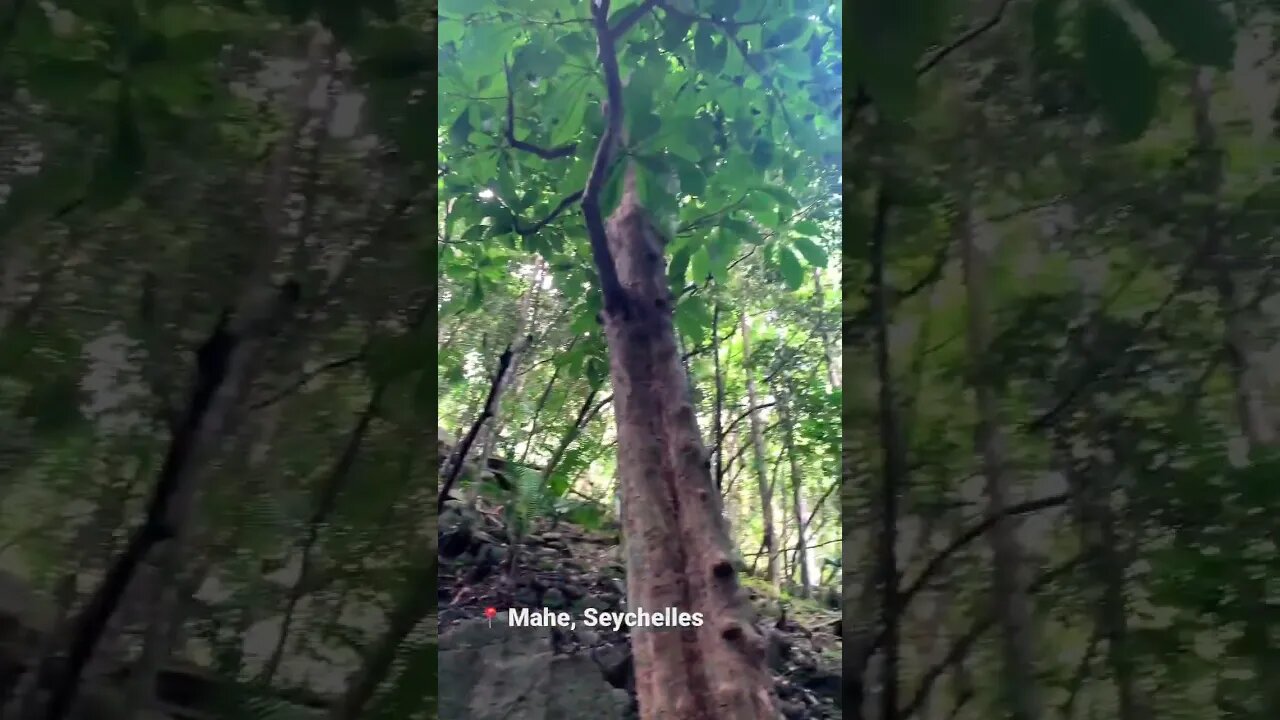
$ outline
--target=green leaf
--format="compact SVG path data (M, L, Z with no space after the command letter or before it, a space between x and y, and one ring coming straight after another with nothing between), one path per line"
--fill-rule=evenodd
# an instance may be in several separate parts
M522 77L526 74L547 78L554 77L566 60L565 53L554 47L544 47L540 44L531 44L523 47L514 54L512 69L514 77Z
M710 268L711 264L707 248L705 246L697 249L693 254L691 258L691 281L695 284L702 284L710 276L711 272Z
M1084 11L1082 25L1085 78L1097 97L1108 120L1120 138L1126 141L1136 139L1146 130L1155 112L1157 101L1157 80L1152 66L1126 21L1100 0L1090 0Z
M132 94L127 87L122 87L115 120L115 130L111 145L96 168L90 190L91 201L96 206L102 208L114 207L126 198L141 178L145 159L145 150L142 137L134 111Z
M401 335L381 336L373 338L365 355L365 364L370 379L376 384L386 384L407 376L430 364L432 352L431 339L424 332L411 332Z
M808 238L800 237L793 240L793 247L812 267L819 268L825 268L828 260L827 253L816 243Z
M763 170L769 169L772 165L774 149L772 143L764 139L760 139L755 144L752 151L752 161L756 168Z
M716 281L722 283L727 282L729 265L734 260L734 254L741 241L740 237L722 227L716 233L708 247L709 271Z
M450 127L448 133L450 142L456 145L465 145L473 130L470 118L470 108L468 107L461 112L456 120Z
M12 191L7 200L0 208L0 233L47 213L59 211L81 200L91 177L91 162L74 157L68 148L65 158L62 151L43 163L39 174L34 177L12 179Z
M663 20L663 32L661 43L666 49L674 51L683 49L684 40L693 22L693 17L683 13L678 14L667 12Z
M696 197L701 197L706 191L706 178L701 170L692 162L680 156L672 154L668 156L670 164L674 167L680 182L680 191L685 194Z
M797 290L803 285L805 277L804 269L790 248L779 247L777 255L780 271L787 288L793 291Z
M76 103L94 95L106 85L116 82L102 62L96 58L76 58L48 57L30 60L23 72L23 77L31 93L37 97L59 103Z
M476 311L482 306L485 294L479 274L475 274L473 281L472 292L466 307L466 311Z
M662 117L647 109L641 112L631 113L630 132L628 138L630 143L637 143L653 136L661 129Z
M775 30L768 35L763 44L765 48L779 47L795 41L803 34L810 24L807 18L801 17L793 17L786 20Z
M72 426L81 420L80 408L81 398L79 380L74 375L64 375L45 380L35 386L23 400L19 408L19 414L33 421L34 429L39 433L54 433Z
M687 298L678 305L674 317L674 322L678 330L689 339L691 344L695 346L702 342L711 323L712 318L704 300L696 296Z
M792 229L797 233L808 236L818 236L822 233L818 224L811 220L805 220L795 224Z
M856 0L852 4L851 48L849 54L850 69L879 110L898 117L906 116L914 109L917 90L916 65L924 51L936 41L952 15L943 0Z
M630 158L623 161L615 163L601 193L600 203L602 215L607 217L617 206L620 202L624 177L627 168L630 164Z
M1146 15L1159 32L1162 38L1172 46L1178 57L1192 64L1207 65L1226 70L1231 68L1235 52L1235 37L1236 29L1220 9L1220 4L1209 0L1134 0L1134 4Z
M690 246L686 245L679 248L675 253L668 268L668 280L673 292L678 292L684 286L691 255L691 251Z
M699 69L710 75L715 75L723 69L727 55L727 43L723 42L719 43L715 42L715 36L708 24L702 23L695 34L695 62Z
M783 187L779 186L762 185L754 189L755 191L767 195L775 200L780 208L797 208L798 204L794 197Z
M578 135L583 127L587 102L587 84L582 82L576 82L555 100L550 103L549 107L556 108L563 107L563 111L558 113L558 119L551 133L551 146L558 146L563 145Z
M1059 53L1057 46L1059 31L1059 13L1062 6L1063 0L1037 0L1032 10L1032 30L1034 53L1035 57L1045 60L1057 57Z

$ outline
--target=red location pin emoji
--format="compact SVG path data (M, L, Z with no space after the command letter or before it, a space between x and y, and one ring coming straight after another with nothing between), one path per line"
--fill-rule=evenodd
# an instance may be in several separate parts
M489 627L492 628L492 620L497 613L496 609L493 607L488 607L484 610L484 614L489 622Z

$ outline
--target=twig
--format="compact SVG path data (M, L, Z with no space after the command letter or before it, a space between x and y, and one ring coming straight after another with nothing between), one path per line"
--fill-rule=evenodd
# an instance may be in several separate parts
M438 512L442 509L452 487L458 478L479 432L484 423L494 415L496 399L504 378L514 356L513 346L509 345L500 357L497 369L481 412L474 421L463 440L454 450L454 459L449 469L449 473L439 493L438 500Z
M920 77L933 69L952 53L998 25L1010 0L1003 0L992 17L961 35L958 39L950 43L921 63L916 70L916 76ZM860 112L873 102L864 85L859 84L855 89L843 122L843 134L847 136L851 134L854 121Z
M558 205L544 218L540 220L530 227L522 228L518 217L515 218L515 232L522 236L526 236L534 234L550 223L565 210L583 197L584 192L579 190L562 199Z
M745 419L753 413L759 410L766 409L774 406L775 402L766 402L754 406L743 412L725 427L717 441L718 443L723 441L735 428L741 421Z
M250 405L250 409L259 410L278 402L298 391L321 374L357 363L365 358L366 350L362 349L354 355L327 362L308 372L302 373L293 383L262 400Z
M975 622L967 632L957 640L945 657L925 673L915 694L909 704L898 713L897 717L905 720L916 713L931 692L934 684L949 667L963 662L981 636L996 623L997 617L994 613L988 613ZM1037 591L1058 577L1070 571L1087 558L1082 554L1044 572L1031 583L1028 592Z
M1063 493L1021 503L1007 507L1002 513L989 516L956 537L953 541L930 560L920 574L900 595L900 600L904 606L923 589L929 579L937 573L948 559L969 544L982 537L1004 518L1023 515L1066 504L1070 499L1070 494Z
M1080 373L1072 387L1062 396L1056 404L1027 424L1026 429L1033 432L1040 432L1052 426L1061 414L1071 407L1088 387L1101 378L1102 374L1114 365L1120 365L1123 372L1126 360L1131 360L1133 356L1122 347L1105 357L1096 359ZM1190 256L1171 289L1158 305L1147 312L1141 317L1133 334L1135 340L1147 331L1158 316L1186 289L1202 261L1212 248L1213 242L1205 241Z
M917 67L917 75L923 75L943 61L948 56L992 29L1000 23L1006 9L1009 4L1009 0L1003 0L991 17L981 24L967 31L955 40L941 49Z
M1102 635L1101 625L1096 625L1081 660L1074 673L1068 686L1068 695L1061 709L1062 716L1068 719L1073 717L1073 711L1079 692L1088 676L1091 663Z

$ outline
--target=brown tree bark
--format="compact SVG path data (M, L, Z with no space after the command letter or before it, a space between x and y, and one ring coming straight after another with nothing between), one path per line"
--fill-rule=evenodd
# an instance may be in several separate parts
M777 720L771 677L766 667L764 639L753 623L738 581L720 501L690 395L672 316L675 301L667 285L664 256L666 240L638 202L633 173L628 176L619 206L605 224L600 201L607 177L623 143L623 98L615 42L659 3L648 0L610 19L610 0L602 0L591 7L607 97L605 127L581 201L603 302L602 318L609 353L618 441L618 464L623 508L629 608L651 611L669 607L703 615L703 626L672 629L636 627L631 635L641 720Z
M627 311L606 315L605 328L610 352L627 543L628 596L634 609L657 610L668 606L702 614L706 622L700 629L637 629L631 634L637 673L637 688L642 720L748 720L774 717L770 678L763 665L764 647L760 634L748 619L729 551L729 542L694 411L685 397L686 374L680 362L662 259L664 241L630 191L609 221L608 239L628 301Z

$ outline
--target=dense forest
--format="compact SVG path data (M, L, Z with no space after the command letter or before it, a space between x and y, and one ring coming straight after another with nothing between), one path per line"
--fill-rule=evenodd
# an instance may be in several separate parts
M844 6L807 0L153 0L13 0L0 4L0 718L7 720L546 718L725 720L1064 718L1271 720L1280 716L1280 485L1280 306L1275 285L1280 217L1280 9L1270 0L856 0ZM667 605L707 614L698 630L538 633L507 626L512 608L656 610Z
M434 718L435 636L436 559L432 317L436 258L430 243L435 164L424 127L435 65L433 8L425 3L58 0L0 5L0 451L0 557L4 572L1 690L5 718Z
M441 505L442 553L461 555L440 577L454 592L440 601L442 628L488 607L559 606L567 594L577 611L594 600L528 549L543 530L562 537L556 523L613 533L627 610L671 608L705 615L706 625L694 632L633 630L623 645L635 663L624 688L634 692L640 718L758 719L818 716L804 691L780 680L781 706L775 703L766 646L781 642L755 622L771 616L780 632L835 634L840 577L838 273L839 226L840 8L813 2L496 2L442 4L440 31L440 419L445 459ZM492 555L467 527L503 532L501 578L480 570ZM471 704L471 718L506 716ZM454 632L442 629L442 649L452 654ZM839 646L829 644L825 662L839 664ZM573 638L595 654L602 640ZM442 694L462 682L442 679Z
M843 502L846 717L894 718L1273 718L1280 714L1280 662L1277 534L1276 357L1280 311L1274 289L1280 204L1275 3L1203 0L1003 0L964 4L913 0L893 4L855 3L847 51L844 128Z

